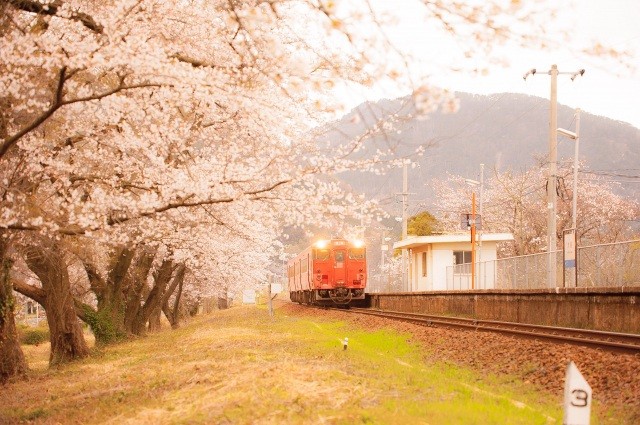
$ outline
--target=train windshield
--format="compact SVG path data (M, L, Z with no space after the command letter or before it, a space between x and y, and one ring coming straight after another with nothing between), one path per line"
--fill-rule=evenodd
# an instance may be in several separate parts
M317 260L328 260L330 255L330 250L328 249L318 249L314 250L314 259Z
M364 260L365 258L365 249L363 248L350 248L349 251L349 259L356 260Z

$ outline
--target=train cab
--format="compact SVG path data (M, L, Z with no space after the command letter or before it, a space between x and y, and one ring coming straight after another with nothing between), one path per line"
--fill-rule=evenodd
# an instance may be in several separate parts
M347 304L352 300L364 299L367 278L366 271L366 250L362 241L349 241L345 239L321 240L306 249L288 264L288 270L290 294L292 301L314 304Z

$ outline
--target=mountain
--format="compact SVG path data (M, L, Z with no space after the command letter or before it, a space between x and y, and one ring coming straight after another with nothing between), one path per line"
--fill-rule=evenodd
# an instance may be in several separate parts
M520 94L504 93L485 96L457 92L461 105L456 114L432 113L425 119L403 119L414 112L410 97L361 104L325 130L323 139L335 142L361 134L383 117L397 120L395 128L368 139L357 155L363 157L374 155L377 149L393 149L396 156L407 156L419 146L426 147L425 155L416 158L417 167L409 170L409 190L414 200L421 200L428 208L432 194L428 183L434 178L445 178L448 173L478 180L481 163L485 164L485 177L490 177L494 168L500 171L510 170L518 172L545 160L549 150L549 100ZM579 157L582 162L581 178L590 178L595 174L606 175L612 180L624 180L619 191L624 196L640 199L640 130L629 124L590 114L583 111L581 115ZM393 199L393 195L402 191L402 169L395 169L382 176L359 172L340 173L339 178L370 198ZM573 161L574 141L558 134L558 162ZM575 132L574 109L558 104L558 126Z

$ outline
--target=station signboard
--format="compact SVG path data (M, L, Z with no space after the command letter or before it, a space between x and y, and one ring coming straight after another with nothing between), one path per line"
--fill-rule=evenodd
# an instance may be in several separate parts
M576 268L576 234L574 229L567 229L563 234L563 238L564 264L565 268Z
M460 218L461 230L470 230L473 220L473 215L468 213L461 213ZM476 213L475 218L475 226L476 230L482 230L482 220L480 215Z

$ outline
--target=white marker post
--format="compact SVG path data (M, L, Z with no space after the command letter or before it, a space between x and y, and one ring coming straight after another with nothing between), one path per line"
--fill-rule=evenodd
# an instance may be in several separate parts
M592 389L582 375L572 360L567 367L566 373L564 399L564 412L563 425L590 425L590 412L592 401Z

